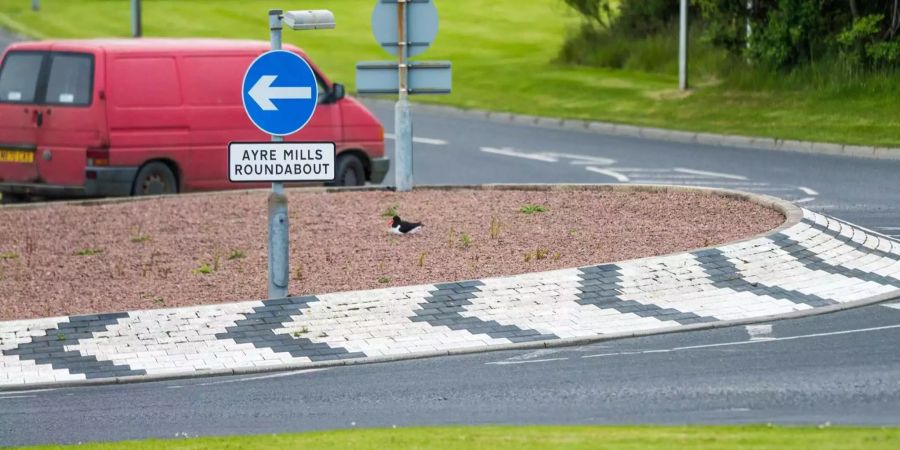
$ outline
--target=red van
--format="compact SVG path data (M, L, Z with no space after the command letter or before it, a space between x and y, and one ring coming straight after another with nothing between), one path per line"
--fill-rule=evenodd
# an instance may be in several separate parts
M227 144L231 141L267 141L270 137L256 128L243 111L241 89L244 71L256 57L270 49L267 42L199 39L114 39L106 40L49 41L13 43L5 52L0 69L0 191L7 202L34 196L49 197L154 195L180 192L254 187L229 183L227 171ZM357 101L344 95L344 86L331 82L299 48L284 46L305 58L317 74L319 86L319 104L313 117L305 128L285 140L333 141L337 144L336 185L361 185L368 181L379 184L384 178L390 162L384 156L384 130L373 114Z

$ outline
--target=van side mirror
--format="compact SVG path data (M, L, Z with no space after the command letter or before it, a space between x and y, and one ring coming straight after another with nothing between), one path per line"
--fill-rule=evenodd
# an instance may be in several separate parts
M345 88L343 84L338 83L334 83L329 98L330 101L333 102L339 101L345 97Z

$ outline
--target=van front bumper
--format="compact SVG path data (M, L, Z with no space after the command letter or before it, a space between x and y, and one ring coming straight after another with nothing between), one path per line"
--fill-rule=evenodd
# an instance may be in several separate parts
M383 182L390 167L390 159L386 157L381 158L371 158L371 170L369 182L376 184Z
M85 173L85 195L93 197L131 196L132 190L135 177L138 171L138 167L88 167Z

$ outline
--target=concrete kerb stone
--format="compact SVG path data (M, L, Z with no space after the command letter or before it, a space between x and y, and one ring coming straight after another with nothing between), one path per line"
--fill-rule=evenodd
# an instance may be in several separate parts
M456 108L448 106L416 103L413 108L420 111L483 119L499 122L509 122L547 128L556 128L578 130L607 135L631 137L661 141L757 149L761 150L782 151L880 159L900 160L900 148L891 148L807 141L785 140L773 138L695 132L636 126L606 122L551 118L511 113ZM370 105L388 105L388 100L368 98L362 101Z
M35 383L0 387L0 391L13 391L31 389L102 385L220 376L237 375L332 367L415 359L451 355L458 355L497 351L574 346L625 338L710 329L797 318L830 313L892 300L900 297L897 293L892 292L855 301L783 314L770 315L734 320L721 320L709 323L700 323L637 331L617 332L594 336L558 339L554 340L503 344L470 348L428 351L389 356L374 356L330 361L287 363L268 366L176 372L157 374L126 376L102 379L72 380L44 383ZM723 245L730 245L776 234L793 227L803 220L803 210L789 202L768 196L723 189L657 185L623 185L619 184L593 185L570 184L566 185L538 184L525 185L490 184L466 186L426 186L417 189L426 190L455 190L459 189L556 191L581 190L632 192L704 192L749 201L778 210L786 217L784 223L774 230ZM329 188L315 187L293 189L299 192L333 192L386 190L382 187L344 188ZM116 203L136 199L90 200L88 204ZM628 264L628 260L615 264ZM222 195L227 193L211 194Z

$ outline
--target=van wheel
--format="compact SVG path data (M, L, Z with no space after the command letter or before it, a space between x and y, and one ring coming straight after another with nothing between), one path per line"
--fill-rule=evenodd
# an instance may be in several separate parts
M334 183L328 183L329 186L363 186L366 180L364 167L362 162L356 155L345 155L338 158L335 171L336 175Z
M141 168L136 177L132 191L132 195L138 196L176 194L178 190L176 177L172 171L166 164L159 162L152 162Z

